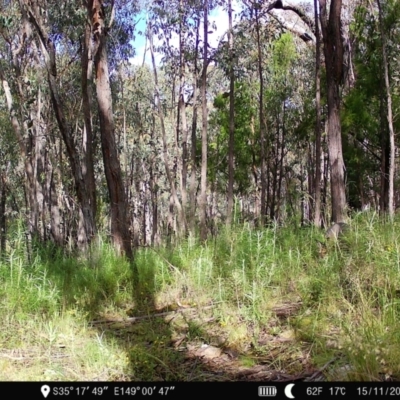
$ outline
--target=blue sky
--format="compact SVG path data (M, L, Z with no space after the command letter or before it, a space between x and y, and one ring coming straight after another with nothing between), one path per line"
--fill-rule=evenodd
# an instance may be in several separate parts
M210 22L215 21L217 27L209 37L209 41L211 46L216 47L218 43L222 36L226 33L228 26L228 17L226 12L221 8L223 7L219 7L213 11L210 16ZM145 39L143 35L137 34L134 43L136 53L135 57L131 60L132 64L137 65L141 65L143 59L143 55L145 48ZM137 17L141 19L137 26L137 30L141 31L145 31L146 21L146 15L143 14ZM290 0L286 3L295 5L306 2L312 2L312 0ZM171 43L177 46L178 44L178 36L172 38ZM146 58L146 62L150 64L150 57L147 50ZM235 12L235 0L233 0L233 8ZM159 60L161 56L157 57Z

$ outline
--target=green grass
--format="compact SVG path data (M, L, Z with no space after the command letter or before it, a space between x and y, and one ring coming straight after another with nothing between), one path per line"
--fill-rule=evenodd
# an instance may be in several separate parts
M191 236L173 248L142 248L136 254L135 267L116 255L106 241L97 239L85 256L75 257L50 248L35 248L29 258L20 232L17 228L9 239L7 252L0 261L0 315L3 325L0 335L0 380L221 380L234 379L235 370L260 364L295 375L311 369L322 369L327 380L371 380L400 379L400 219L389 222L372 213L355 215L350 224L350 230L337 242L328 242L322 254L318 242L325 240L322 232L311 227L302 229L289 226L255 230L246 225L222 230L218 237L201 244ZM195 357L196 350L205 344L221 348L226 354L235 354L232 361L215 365ZM133 323L115 322L114 319L140 317ZM132 279L136 267L139 275ZM92 325L92 320L104 322Z

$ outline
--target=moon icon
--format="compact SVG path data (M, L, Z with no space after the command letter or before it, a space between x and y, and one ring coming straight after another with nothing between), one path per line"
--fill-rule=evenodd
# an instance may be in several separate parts
M293 386L294 388L294 384L292 383L290 384L289 384L285 387L284 392L286 396L287 397L294 400L295 396L293 396L292 391Z

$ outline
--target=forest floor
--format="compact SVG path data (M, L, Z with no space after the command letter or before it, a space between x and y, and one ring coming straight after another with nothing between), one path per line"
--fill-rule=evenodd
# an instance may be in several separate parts
M139 316L122 319L112 317L99 321L94 321L93 325L106 334L122 339L130 351L138 351L139 346L148 356L151 352L144 349L154 347L152 353L155 361L150 367L148 379L155 379L154 371L157 371L157 379L173 379L189 381L261 381L265 380L272 381L312 380L321 379L322 370L318 370L313 367L308 353L310 349L305 345L303 351L297 352L297 359L293 359L290 343L296 338L294 332L289 330L279 335L272 335L268 329L258 333L258 348L268 345L270 351L263 354L255 351L251 344L242 349L230 348L226 341L226 336L218 325L213 312L213 306L206 306L202 308L174 305L175 310L171 312L167 309L157 310L144 316ZM290 315L300 304L283 304L278 311L280 318L286 318L285 314ZM286 355L290 355L290 363L277 369L276 361L279 357L281 365ZM161 351L166 353L162 361L157 355ZM140 358L134 361L141 368Z
M0 335L0 380L95 381L336 381L387 381L400 380L400 219L390 222L382 220L374 214L356 215L350 222L350 230L338 241L326 241L322 231L313 228L275 227L258 230L243 225L224 232L203 245L192 237L170 247L138 249L134 266L115 255L110 246L100 239L86 256L74 256L59 250L38 248L28 255L19 231L9 240L9 252L0 263L0 315L3 325Z
M226 339L218 326L214 326L216 321L212 306L201 308L174 305L175 311L156 310L152 313L135 317L126 317L114 315L102 315L102 319L83 324L80 331L76 332L79 325L76 321L62 324L57 327L48 325L40 328L40 337L32 338L33 343L29 344L23 341L12 347L4 342L0 354L0 380L114 380L121 381L140 380L157 381L161 380L208 381L275 381L282 382L298 380L310 381L325 380L323 372L335 359L318 369L313 364L310 357L311 346L306 343L293 354L292 342L296 340L294 331L289 329L277 335L266 329L258 334L258 347L268 347L270 351L261 353L254 350L252 345L239 351L226 345ZM300 303L282 304L276 312L280 319L285 319L300 307ZM112 358L123 359L114 363L114 368L109 368L110 360L101 367L101 360L105 360L112 352ZM102 353L102 347L104 351L99 360L92 352ZM88 359L83 363L82 356L90 352ZM22 335L19 327L20 336L30 336L26 332ZM70 335L62 332L69 331Z

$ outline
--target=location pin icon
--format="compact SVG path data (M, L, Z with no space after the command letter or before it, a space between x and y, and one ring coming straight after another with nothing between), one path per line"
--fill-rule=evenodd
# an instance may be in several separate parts
M50 392L50 387L48 385L44 385L41 387L41 391L45 399L48 396Z

